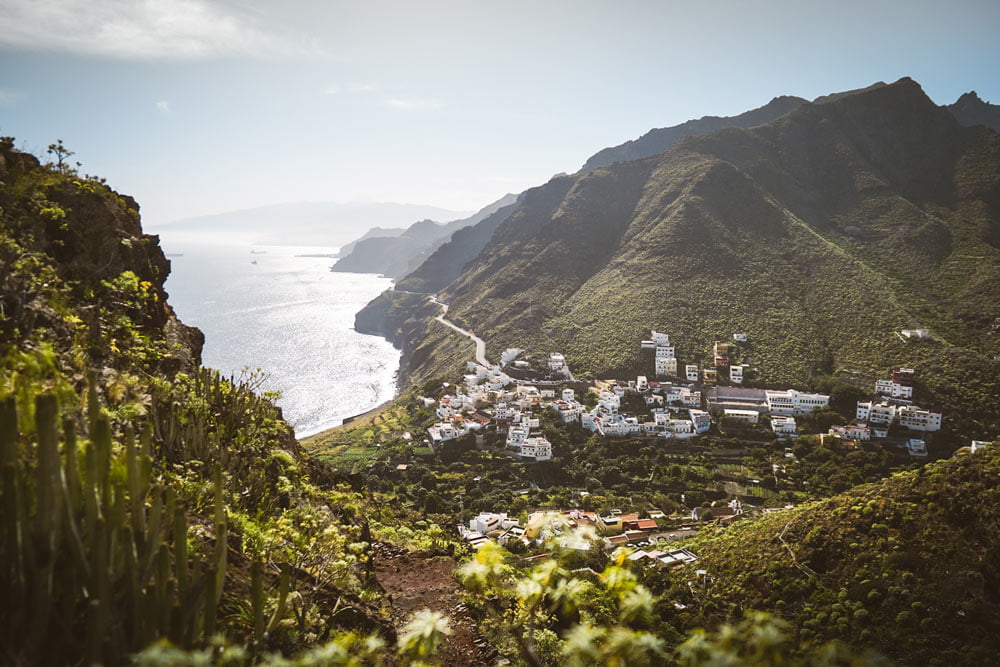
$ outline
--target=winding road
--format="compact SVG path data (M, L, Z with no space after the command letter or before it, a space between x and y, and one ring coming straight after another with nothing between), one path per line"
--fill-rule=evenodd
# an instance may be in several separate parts
M469 338L475 343L476 349L475 359L478 364L485 366L490 365L485 355L486 346L484 341L471 332L461 328L445 318L448 310L448 305L439 301L434 294L428 297L431 302L437 305L442 309L442 313L435 318L435 320L463 335Z

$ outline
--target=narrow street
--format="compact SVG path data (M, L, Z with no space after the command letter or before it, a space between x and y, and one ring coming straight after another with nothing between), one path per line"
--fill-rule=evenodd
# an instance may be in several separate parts
M448 310L448 305L441 302L433 295L429 297L431 302L442 308L442 314L434 318L439 322L451 328L457 332L471 339L476 344L476 350L475 359L478 364L486 366L490 365L485 355L486 346L484 341L471 332L461 328L445 318Z

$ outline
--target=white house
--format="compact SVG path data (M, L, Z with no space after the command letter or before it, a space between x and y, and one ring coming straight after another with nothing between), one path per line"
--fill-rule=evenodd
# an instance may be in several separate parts
M758 412L751 410L729 409L724 409L724 418L731 420L739 421L753 424L757 423L759 415Z
M730 380L735 384L743 384L743 365L734 365L730 367Z
M687 411L691 422L693 423L695 432L700 434L708 431L711 427L711 417L709 413L701 410L692 408Z
M877 380L875 386L875 392L891 398L902 399L907 399L912 398L913 393L913 389L912 385L908 386L889 380Z
M557 372L562 371L565 366L565 358L563 354L556 352L549 354L548 365L549 369Z
M655 341L651 340L643 340L640 344L641 349L655 349L656 345Z
M875 424L892 424L896 418L896 406L883 401L878 403L871 401L859 401L857 404L856 415L856 419L869 422Z
M862 424L855 424L844 426L832 426L828 431L829 434L834 435L843 439L849 439L866 441L871 439L872 435L872 429Z
M505 401L499 401L494 407L494 419L498 421L512 421L517 411Z
M647 377L641 375L637 376L636 385L636 391L643 391L647 390L649 386Z
M439 422L428 428L428 434L431 439L432 443L436 444L459 437L462 433L452 424L448 422Z
M655 371L658 376L671 375L677 375L677 359L673 357L663 357L657 356L655 359Z
M733 340L736 342L747 342L748 338L746 333L733 333Z
M777 434L781 436L794 436L797 432L797 425L793 416L773 416L770 421L772 430Z
M499 530L507 530L512 527L519 525L519 521L513 517L508 517L507 513L490 513L484 512L469 520L469 529L480 534L485 535L491 532Z
M929 330L922 328L918 328L916 329L904 329L900 332L904 337L912 339L930 339L930 334Z
M533 437L526 439L524 443L520 446L520 456L523 458L529 458L538 461L550 460L552 457L552 445L545 437Z
M599 393L598 402L598 406L603 407L613 412L617 412L621 404L621 399L615 392L603 391Z
M673 346L659 346L656 348L655 357L658 358L675 358L675 350Z
M529 431L529 429L522 426L512 426L508 431L506 443L507 448L518 449L526 442Z
M911 456L922 457L927 457L928 454L925 441L921 439L909 439L906 444L907 451Z
M695 364L689 364L685 366L686 380L693 382L697 382L699 379L699 367Z
M562 389L561 398L564 401L575 401L575 391L570 388Z
M651 332L651 337L656 347L665 347L670 346L670 342L669 335L665 333L662 333L654 331Z
M683 438L695 435L695 426L693 422L689 420L679 419L669 419L669 433L673 435L673 437Z
M501 355L500 360L503 365L507 364L515 360L517 357L523 350L516 348L509 348L502 352Z

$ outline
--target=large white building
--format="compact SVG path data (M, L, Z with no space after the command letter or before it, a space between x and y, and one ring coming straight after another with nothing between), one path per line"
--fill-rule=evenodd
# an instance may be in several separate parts
M822 394L802 392L792 389L783 391L768 390L764 393L769 412L773 415L799 415L808 414L818 407L828 407L830 396Z
M685 366L686 377L688 381L695 382L699 381L699 367L695 364L689 364Z
M651 337L656 347L665 347L670 346L669 334L652 331L651 333Z
M942 420L942 414L924 409L916 406L908 405L900 407L897 411L897 417L901 425L913 430L926 431L936 431L941 428Z

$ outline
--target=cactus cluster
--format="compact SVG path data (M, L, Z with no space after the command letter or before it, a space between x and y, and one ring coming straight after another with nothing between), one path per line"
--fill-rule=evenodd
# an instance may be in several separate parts
M89 663L115 664L160 638L186 648L202 645L219 630L218 615L228 560L227 516L221 462L214 464L214 547L190 549L189 511L174 490L159 482L154 470L153 426L148 424L137 433L126 427L118 438L100 407L92 376L83 442L78 442L76 422L70 417L61 418L56 397L46 393L35 397L36 438L33 443L20 436L15 398L0 401L0 600L0 662L69 664L85 656ZM282 568L276 607L269 620L264 618L263 565L253 563L253 643L257 645L282 617L290 585L288 569Z

